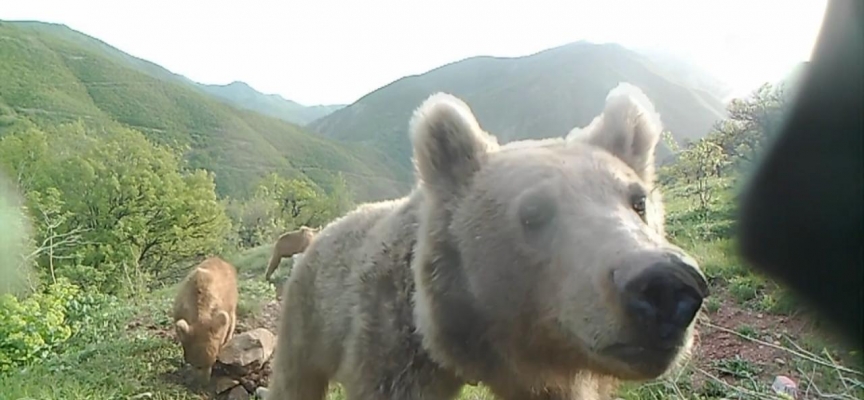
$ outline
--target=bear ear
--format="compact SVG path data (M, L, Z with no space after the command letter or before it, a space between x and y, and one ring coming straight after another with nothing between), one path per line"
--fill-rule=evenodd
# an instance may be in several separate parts
M178 338L182 341L185 336L189 335L190 327L185 319L181 319L176 321L175 322L175 332Z
M588 126L571 130L566 139L568 143L577 141L590 144L604 149L625 162L647 183L654 180L654 163L655 151L662 129L660 117L647 97L638 87L622 82L607 95L605 107L602 113L593 120Z
M484 162L488 153L498 147L497 142L494 137L483 131L469 107L461 100L449 94L443 93L432 94L420 107L415 110L409 125L410 137L413 145L414 161L419 180L433 193L445 199L459 194L468 184Z
M225 311L219 311L215 312L212 322L212 328L215 332L228 325L230 320L229 314Z

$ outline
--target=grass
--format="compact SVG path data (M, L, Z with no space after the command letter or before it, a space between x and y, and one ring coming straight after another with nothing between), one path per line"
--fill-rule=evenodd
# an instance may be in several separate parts
M689 202L676 198L674 188L666 195L671 231L679 233L674 240L694 255L710 278L713 296L706 302L699 324L699 339L693 357L677 371L653 382L624 384L617 395L624 399L780 399L770 388L775 375L787 375L798 383L799 398L864 399L864 375L861 371L861 355L847 350L823 333L825 328L787 293L745 268L735 254L734 241L713 233L729 221L699 219L699 215L728 215L728 198L718 197L710 210L692 210ZM136 298L116 308L97 323L106 333L99 342L79 343L73 339L65 350L41 363L0 379L0 398L13 400L34 399L199 399L181 384L178 371L183 364L179 345L173 343L170 328L170 305L174 287L170 286ZM238 312L244 321L258 321L262 303L274 300L274 288L262 278L272 248L266 245L228 257L240 273L241 302ZM485 400L493 398L484 387L465 386L459 400ZM275 275L276 282L284 281L290 272L291 260L284 260ZM339 385L333 384L328 400L345 400L345 394ZM695 224L700 230L691 230L678 224Z

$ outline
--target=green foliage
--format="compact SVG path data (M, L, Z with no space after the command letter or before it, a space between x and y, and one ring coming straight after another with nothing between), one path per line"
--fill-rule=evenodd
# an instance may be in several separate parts
M234 235L235 244L241 248L249 248L272 242L278 235L305 225L311 227L322 226L346 212L354 204L344 179L337 177L329 194L318 188L308 181L299 179L285 179L276 174L270 174L260 181L252 196L248 200L242 201L229 200L228 210L236 228Z
M263 280L251 277L249 278L240 280L238 284L238 288L240 295L240 299L237 306L237 314L238 318L244 319L257 316L263 303L269 300L275 300L276 296L271 285Z
M691 193L697 197L699 206L702 210L707 209L717 189L712 185L719 181L715 178L721 177L722 171L728 162L728 156L719 145L708 139L702 139L690 144L678 152L676 162L666 171L673 177L691 186Z
M230 222L216 196L212 174L202 171L182 171L178 156L166 147L153 144L138 132L121 128L95 135L87 131L83 124L73 123L47 131L32 127L0 139L0 167L17 176L27 199L27 206L36 224L40 251L39 264L53 280L58 273L85 287L92 287L108 293L118 293L146 283L172 265L199 255L218 251L230 227Z
M714 140L730 158L738 161L740 165L752 162L763 146L773 137L782 125L788 105L788 100L785 85L776 86L766 83L758 88L747 98L732 100L727 108L729 115L729 119L715 126Z
M37 363L30 364L25 368L15 368L5 373L0 373L0 399L53 399L60 400L81 399L128 399L143 392L153 392L152 399L196 399L200 398L171 378L181 364L182 356L177 345L167 335L155 336L164 325L147 324L147 331L139 328L129 331L126 323L148 316L161 317L166 314L166 299L170 305L170 297L147 295L138 299L127 299L121 302L107 299L105 303L81 300L85 295L80 293L72 301L80 300L90 308L85 312L89 317L55 353ZM73 309L84 314L84 306L68 306L67 321L75 321Z
M44 292L37 292L22 301L10 294L0 295L0 373L6 373L15 368L24 366L47 357L68 339L72 334L74 328L67 323L67 306L78 293L79 289L65 280L61 280L56 283L48 286Z
M746 98L733 100L728 107L729 118L715 123L712 133L699 140L680 147L669 132L664 132L662 138L675 155L675 162L660 169L660 182L665 188L667 203L667 232L672 240L693 251L715 250L701 254L703 268L710 279L727 287L730 295L740 304L749 304L770 312L788 312L796 302L786 291L780 289L760 275L756 274L744 267L736 252L729 245L734 243L735 202L733 188L736 182L746 171L781 124L788 104L784 84L777 87L766 83ZM669 203L669 199L681 204ZM698 200L693 204L689 199Z
M735 299L742 304L757 298L764 286L763 280L756 276L752 275L741 275L730 278L729 287L730 292Z
M0 102L0 135L23 121L33 121L45 130L70 121L83 120L90 127L100 130L119 126L138 130L155 142L185 149L184 158L192 168L202 168L214 173L218 195L240 197L254 189L253 183L270 172L293 178L309 178L317 185L326 186L332 173L342 172L359 198L381 198L405 193L411 184L397 179L376 149L363 145L348 146L311 134L296 125L251 111L234 107L207 93L198 85L151 63L130 56L102 42L61 25L38 23L1 22L0 28Z
M706 137L683 146L679 146L668 132L663 135L663 140L674 153L676 160L672 165L664 166L660 173L662 184L667 185L677 182L690 186L688 196L695 196L702 211L707 210L716 193L722 191L724 187L714 187L718 183L722 185L729 182L717 178L732 177L737 178L754 160L761 149L781 125L788 105L786 93L783 85L776 87L767 83L754 91L748 98L732 100L727 108L729 118L715 123L712 130Z
M275 298L272 287L259 279L276 235L303 225L320 227L351 208L354 199L382 198L404 193L411 183L408 142L403 129L411 111L433 87L455 81L454 94L476 81L449 67L427 75L433 86L407 79L362 101L376 118L345 118L347 110L314 124L330 135L358 142L349 147L314 136L293 125L232 107L205 95L185 79L62 26L44 24L0 24L0 171L18 184L14 191L0 184L0 326L0 398L80 399L89 398L123 399L151 391L153 399L193 398L192 394L171 379L183 361L178 346L170 341L170 306L177 279L204 255L216 254L233 260L241 274L239 316L255 321L262 304ZM668 131L663 136L676 161L659 171L666 198L668 236L698 259L712 286L747 305L778 313L795 309L790 296L743 266L735 250L733 185L743 168L754 158L782 117L785 101L782 92L765 85L750 97L729 104L729 119L717 123L706 138L679 146ZM500 118L502 114L467 95L469 103L478 103L478 117L508 141L514 132L565 132L577 117L589 121L598 104L554 105L535 100L527 110L519 104L504 104L504 109L522 109L533 116L564 108L566 119L554 114L548 129ZM711 380L694 390L688 377L677 377L675 382L652 383L619 393L624 398L658 399L681 395L683 389L694 398L730 396L729 388ZM671 93L662 85L651 88L659 96L678 100L662 114L686 123L694 103L692 93ZM757 373L745 360L719 361L713 368L747 380ZM47 285L12 291L7 278L16 275L19 289L32 265ZM620 73L587 61L585 72L603 82L619 81ZM560 88L561 76L539 64L529 68ZM462 400L492 398L482 386L463 389ZM731 303L712 296L705 305L713 313ZM586 85L602 99L610 85ZM344 398L344 392L336 384L328 398ZM738 333L757 337L755 328L741 327ZM225 251L249 248L233 259ZM21 192L22 204L7 194ZM476 93L498 93L489 87Z

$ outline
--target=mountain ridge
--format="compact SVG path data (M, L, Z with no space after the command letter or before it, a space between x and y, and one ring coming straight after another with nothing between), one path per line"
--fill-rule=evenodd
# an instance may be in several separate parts
M621 82L628 82L640 87L655 104L665 126L678 139L694 139L705 135L716 120L723 118L726 112L724 104L710 93L700 88L666 78L663 68L655 65L647 58L618 44L601 44L579 41L517 57L474 56L440 66L423 73L403 77L371 92L349 105L309 124L309 129L336 140L369 144L391 155L403 170L412 168L408 161L411 151L406 131L409 118L415 107L433 92L444 91L462 98L472 108L482 126L504 142L521 139L550 137L565 135L573 127L587 125L593 117L600 113L608 91Z
M325 116L345 106L341 104L304 105L277 94L265 93L255 89L246 82L235 80L227 84L208 84L197 82L193 82L198 88L231 104L300 125L305 125L315 120Z
M45 22L29 20L19 21L2 21L25 29L47 31L60 35L64 35L69 39L84 45L97 45L108 55L134 66L141 71L157 78L187 85L210 95L214 95L221 100L235 106L278 118L301 126L326 115L344 106L339 104L329 105L324 104L307 106L277 94L266 94L251 87L248 83L237 80L225 85L200 83L185 76L171 71L151 61L129 54L118 48L98 38L86 34L61 23ZM233 85L241 84L250 90L243 91L241 97L232 96Z

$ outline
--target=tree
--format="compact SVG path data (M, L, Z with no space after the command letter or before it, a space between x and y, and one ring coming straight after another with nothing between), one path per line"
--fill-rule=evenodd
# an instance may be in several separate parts
M715 124L712 134L716 136L716 141L733 162L746 164L753 161L755 155L767 139L771 138L776 130L780 128L788 106L785 85L774 86L766 82L746 98L732 100L727 107L729 118Z
M0 139L0 166L15 176L27 199L28 210L32 221L54 221L37 225L37 240L41 241L53 235L80 232L80 243L72 248L61 248L48 255L41 255L39 265L48 270L59 257L63 262L54 269L79 284L114 293L130 290L129 284L146 284L158 273L182 261L219 250L231 224L217 198L212 174L202 170L181 171L179 156L168 148L151 143L139 132L123 128L114 128L106 132L92 133L82 123L72 123L46 131L32 127ZM44 209L55 215L42 216Z
M675 179L688 185L693 185L692 193L698 197L700 208L707 209L713 199L715 189L714 184L721 175L723 169L728 162L728 157L721 146L715 142L710 135L695 142L690 143L682 149L674 141L670 136L663 137L666 141L671 141L670 148L677 149L677 158L674 164L665 171Z
M262 178L252 196L246 200L229 200L229 213L235 222L237 245L242 248L255 247L272 241L280 234L304 226L322 226L341 215L350 208L353 203L352 198L346 182L341 175L336 175L329 194L307 179L286 179L276 174L270 174Z

